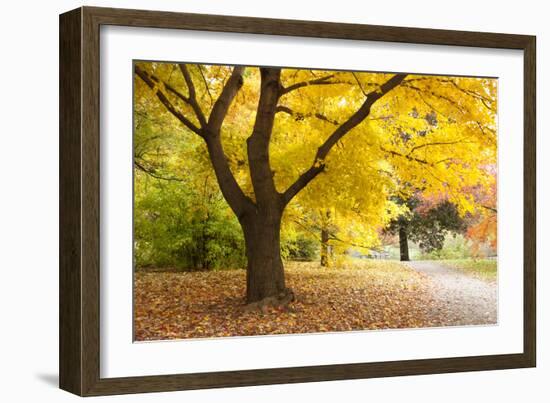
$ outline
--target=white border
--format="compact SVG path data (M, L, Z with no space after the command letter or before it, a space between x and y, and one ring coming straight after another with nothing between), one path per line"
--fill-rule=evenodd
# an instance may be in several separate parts
M101 218L100 331L101 377L115 377L328 364L513 353L521 353L523 348L523 51L314 39L238 34L227 34L158 29L102 26L100 34L101 72L100 126L101 130ZM499 76L499 324L495 326L408 330L374 331L321 334L184 340L171 342L132 343L132 59L171 60L209 63L294 66L323 68L485 76Z

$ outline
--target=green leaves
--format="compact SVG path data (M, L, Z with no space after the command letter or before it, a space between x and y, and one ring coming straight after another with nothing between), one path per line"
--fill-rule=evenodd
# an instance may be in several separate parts
M460 216L456 206L447 200L438 200L422 199L419 195L415 195L404 200L399 198L397 202L407 207L408 211L403 213L386 228L386 232L393 234L397 234L400 229L404 229L409 239L417 243L421 250L428 253L433 251L440 250L443 246L446 234L450 232L455 234L465 232L467 225L463 217Z
M158 266L173 267L191 270L196 269L209 269L231 267L244 267L246 263L242 231L238 222L223 199L212 175L207 173L193 178L201 186L194 186L186 181L182 182L159 180L136 170L135 181L135 198L134 221L135 258L137 266Z

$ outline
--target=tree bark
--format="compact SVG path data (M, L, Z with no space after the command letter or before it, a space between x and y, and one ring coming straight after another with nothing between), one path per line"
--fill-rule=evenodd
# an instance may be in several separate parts
M329 257L329 233L327 229L323 228L321 231L321 259L320 263L322 267L328 267L330 266Z
M289 302L292 291L286 288L283 264L280 251L280 232L282 213L282 209L278 211L261 212L245 216L241 222L244 234L247 259L247 284L246 299L248 304L269 299L271 305L276 305L283 301Z
M408 245L407 232L405 227L400 225L399 232L400 256L400 260L403 261L409 261L409 252Z
M285 287L284 269L280 251L280 229L284 206L281 194L277 192L273 178L274 174L269 163L269 145L273 127L277 104L281 89L280 80L281 70L276 68L260 68L261 78L260 94L256 118L252 134L247 140L247 152L250 170L250 174L256 200L254 207L246 212L241 221L245 237L246 249L248 262L247 271L247 300L248 304L260 302L272 305L287 304L293 297L292 291Z
M331 220L331 212L330 208L325 210L321 210L321 263L320 261L322 267L330 267L330 248L329 244Z

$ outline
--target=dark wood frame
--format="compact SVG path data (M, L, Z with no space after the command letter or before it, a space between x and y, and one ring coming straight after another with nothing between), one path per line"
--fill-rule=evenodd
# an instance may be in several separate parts
M60 335L60 388L84 396L269 384L334 380L532 367L536 365L536 215L536 162L535 122L536 104L536 43L535 36L317 22L177 13L152 11L83 7L60 15ZM99 255L99 193L100 187L99 152L99 37L101 25L114 25L310 37L511 49L524 50L524 351L520 354L513 354L301 367L116 378L100 378Z

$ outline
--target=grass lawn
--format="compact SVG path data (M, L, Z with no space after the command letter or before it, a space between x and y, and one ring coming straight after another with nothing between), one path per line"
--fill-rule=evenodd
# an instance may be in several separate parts
M497 259L455 259L453 260L441 260L437 262L458 270L486 281L496 281L497 277Z

